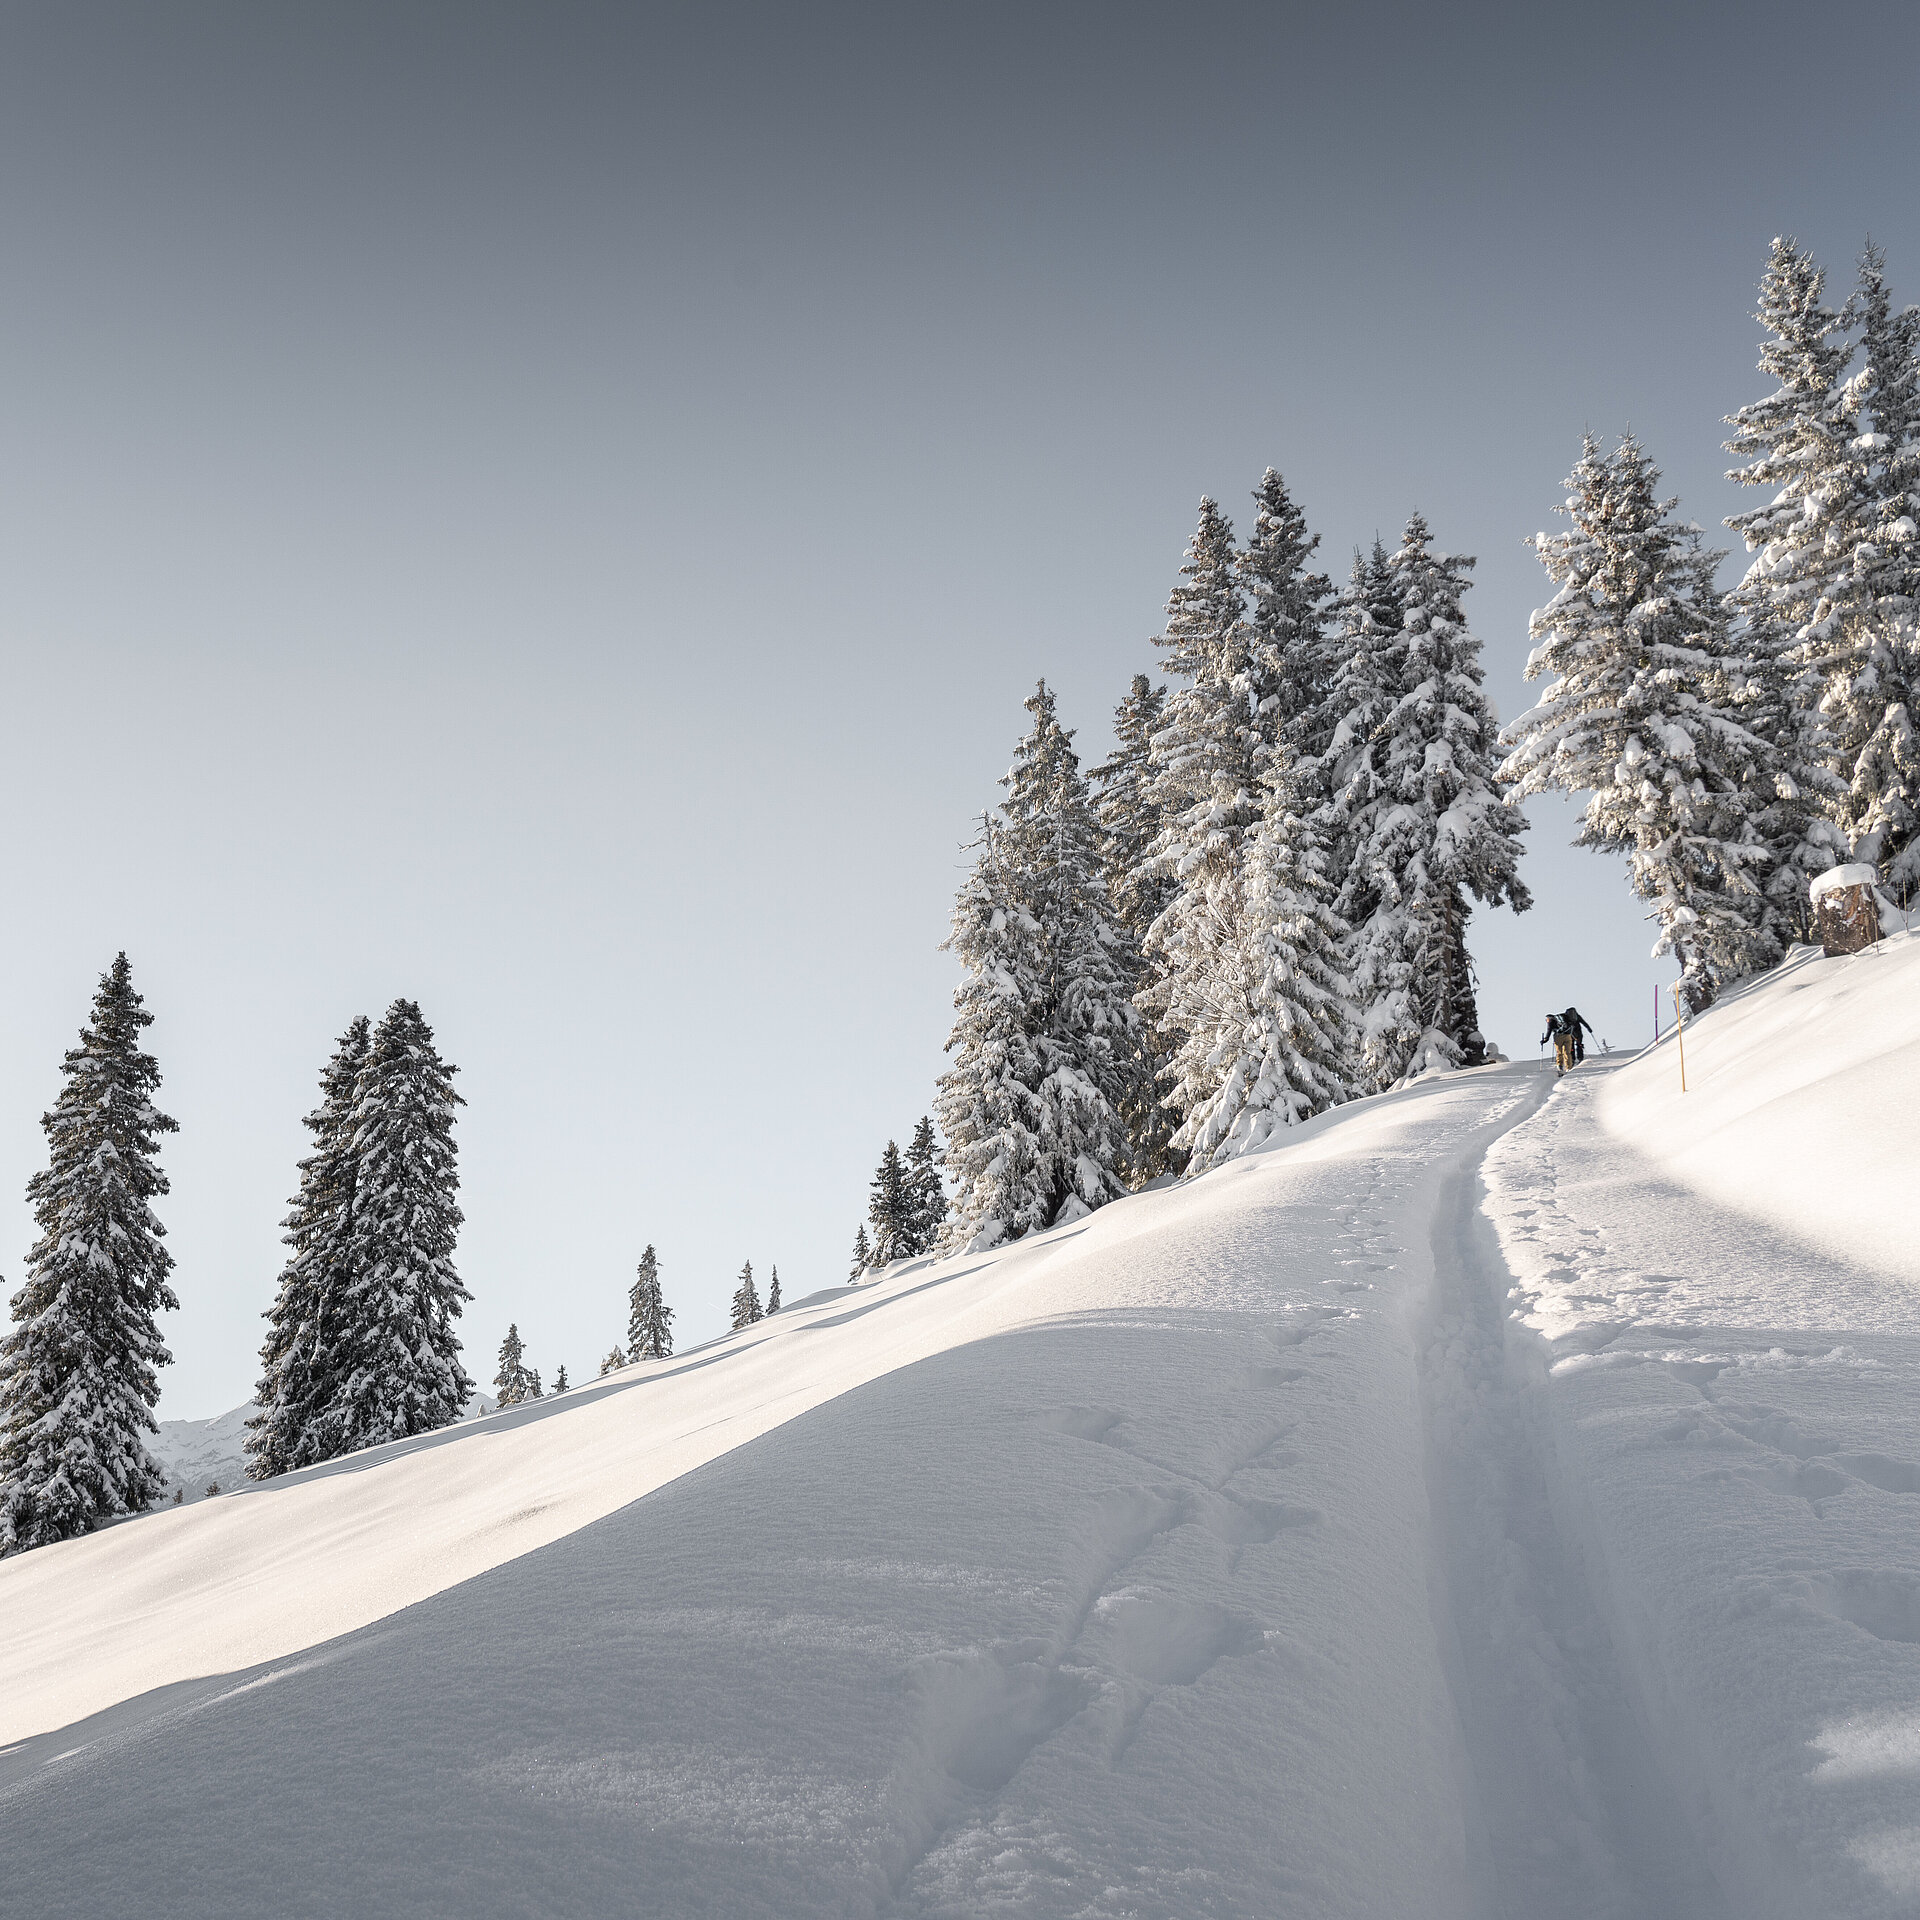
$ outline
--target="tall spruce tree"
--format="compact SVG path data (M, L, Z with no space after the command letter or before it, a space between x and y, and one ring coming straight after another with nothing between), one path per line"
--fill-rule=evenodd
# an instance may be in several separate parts
M1849 317L1825 304L1825 274L1793 240L1775 239L1763 279L1757 317L1768 330L1759 368L1780 382L1773 393L1730 416L1729 450L1746 461L1728 477L1768 491L1767 504L1728 518L1755 557L1726 603L1737 623L1735 645L1753 664L1743 690L1743 719L1773 749L1769 787L1756 798L1753 820L1772 857L1766 888L1771 932L1780 940L1805 936L1808 918L1807 881L1848 856L1847 839L1835 823L1844 787L1833 771L1836 748L1820 704L1836 630L1835 569L1853 499L1851 443L1855 435L1845 386Z
M1357 552L1338 609L1337 663L1323 708L1310 724L1318 746L1318 784L1325 796L1322 819L1335 912L1355 930L1366 924L1380 904L1378 884L1359 857L1379 815L1386 788L1385 745L1400 694L1405 648L1399 587L1387 552L1377 536L1368 555ZM1363 969L1354 978L1355 997L1363 1007L1379 997L1383 987Z
M1862 365L1846 389L1847 412L1856 432L1849 445L1852 512L1844 543L1845 597L1837 644L1824 662L1826 681L1821 703L1832 751L1831 769L1841 787L1837 816L1857 859L1873 863L1904 900L1920 888L1920 738L1916 738L1915 710L1920 698L1920 308L1894 311L1881 253L1870 243L1861 262L1855 308L1859 318Z
M1255 734L1250 770L1263 784L1268 760L1284 741L1293 749L1285 777L1299 807L1315 800L1320 742L1317 737L1336 663L1326 631L1333 588L1328 577L1309 568L1320 543L1277 472L1269 467L1254 494L1254 529L1236 562L1248 610L1246 705Z
M765 1306L765 1317L771 1317L781 1309L781 1291L777 1265L771 1268L769 1286Z
M170 1362L155 1317L179 1305L167 1279L173 1262L149 1203L170 1190L157 1158L159 1135L178 1129L154 1104L160 1069L139 1041L151 1020L121 952L102 978L78 1046L65 1054L60 1098L41 1122L49 1144L49 1165L27 1183L40 1236L30 1255L26 1280L12 1300L13 1329L0 1340L0 1554L23 1550L87 1533L108 1521L144 1510L159 1496L167 1477L147 1451L161 1367Z
M494 1381L497 1407L505 1408L539 1397L538 1377L525 1363L524 1346L515 1323L511 1323L499 1351L498 1368Z
M1257 817L1257 716L1248 710L1252 682L1242 569L1231 524L1210 498L1202 498L1197 530L1186 553L1159 640L1174 687L1151 745L1147 802L1158 822L1158 832L1136 872L1140 889L1158 882L1167 888L1166 903L1142 937L1147 976L1135 993L1135 1004L1156 1035L1164 1102L1180 1122L1218 1089L1210 1073L1197 1082L1176 1075L1174 1062L1210 1059L1217 1036L1211 1031L1212 985L1223 962L1219 943L1239 920L1240 851Z
M1408 1074L1484 1059L1465 932L1472 898L1525 910L1532 898L1517 874L1524 817L1496 791L1493 776L1498 725L1484 694L1479 642L1467 628L1461 605L1472 558L1435 553L1426 521L1416 512L1390 564L1400 620L1398 696L1375 747L1376 794L1358 818L1354 864L1374 905L1355 931L1355 980L1361 995L1366 1064L1374 1087L1388 1087Z
M1498 775L1519 796L1552 789L1588 794L1575 844L1626 854L1634 889L1651 907L1660 931L1655 953L1674 952L1690 1011L1710 1005L1723 979L1775 957L1766 936L1761 889L1769 859L1750 819L1751 797L1764 786L1771 751L1742 724L1731 689L1743 680L1743 663L1731 655L1725 611L1713 577L1722 554L1703 549L1699 527L1675 519L1676 500L1658 498L1659 472L1632 435L1608 454L1590 434L1567 484L1567 530L1531 541L1558 592L1531 619L1527 677L1554 676L1540 702L1502 735L1510 751Z
M1111 912L1124 940L1117 953L1126 971L1129 996L1136 1000L1150 977L1144 939L1177 890L1175 877L1146 864L1163 823L1152 797L1152 740L1162 724L1167 695L1165 685L1155 687L1146 674L1135 674L1127 696L1115 711L1115 747L1107 760L1090 770L1089 779L1099 830L1099 847ZM1163 1100L1159 1077L1169 1050L1154 1019L1144 1010L1119 1107L1129 1137L1132 1178L1139 1184L1185 1164L1170 1142L1177 1124Z
M947 947L966 970L954 997L957 1016L946 1047L954 1062L939 1082L937 1106L955 1187L944 1243L957 1247L1015 1237L1046 1224L1050 1190L1045 1173L1038 1085L1045 1072L1036 1030L1048 975L1041 929L1024 904L1012 837L1002 821L984 817L974 865L957 895Z
M872 1230L870 1264L877 1270L918 1251L916 1198L909 1181L906 1165L895 1141L888 1141L870 1186L868 1221Z
M1216 1009L1209 1025L1216 1054L1198 1070L1180 1061L1177 1068L1192 1085L1211 1078L1217 1090L1190 1112L1177 1143L1189 1149L1195 1166L1217 1165L1263 1144L1278 1128L1300 1122L1351 1096L1358 1078L1355 1015L1345 975L1343 948L1349 930L1332 908L1315 786L1283 746L1267 763L1264 816L1246 851L1246 878L1240 922L1218 946L1223 963L1213 985Z
M459 1186L453 1131L456 1108L464 1103L451 1084L455 1069L440 1059L417 1003L397 998L375 1030L359 1074L352 1117L357 1176L349 1254L355 1269L349 1291L350 1342L355 1364L340 1402L347 1448L358 1449L435 1430L456 1421L475 1385L461 1364L455 1321L471 1295L458 1278L453 1256L462 1215L453 1197Z
M629 1294L630 1310L627 1344L628 1357L632 1360L669 1357L673 1350L672 1322L675 1312L664 1303L657 1256L654 1246L649 1242L638 1264L636 1281Z
M743 1264L736 1293L732 1302L731 1328L738 1331L761 1320L764 1316L754 1281L750 1260Z
M263 1372L255 1394L260 1410L247 1421L248 1475L259 1480L334 1458L354 1442L344 1427L345 1387L355 1368L349 1307L354 1271L351 1253L357 1168L353 1134L353 1110L358 1079L370 1045L370 1023L364 1015L353 1018L321 1075L321 1104L304 1119L314 1150L299 1162L300 1186L282 1241L291 1251L281 1272L261 1354Z
M907 1151L905 1171L912 1212L913 1253L921 1256L934 1250L939 1242L947 1211L942 1173L943 1157L938 1146L931 1116L923 1116L917 1124Z
M1123 1192L1128 1140L1119 1112L1140 1025L1128 996L1123 937L1113 922L1098 861L1097 830L1085 781L1044 681L1026 704L1035 719L1006 778L1001 827L985 829L980 862L959 895L949 947L960 954L969 976L956 995L957 1021L948 1045L957 1061L941 1081L940 1115L956 1189L949 1242L991 1244L1077 1217Z

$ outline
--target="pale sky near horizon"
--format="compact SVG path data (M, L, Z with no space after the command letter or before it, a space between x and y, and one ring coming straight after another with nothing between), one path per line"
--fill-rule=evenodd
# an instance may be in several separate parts
M970 818L994 800L1036 677L1048 677L1090 763L1150 645L1204 491L1241 523L1263 467L1282 469L1341 579L1353 548L1424 510L1442 547L1480 556L1469 611L1503 717L1525 706L1526 617L1548 591L1524 537L1550 522L1583 429L1639 431L1689 512L1711 528L1737 506L1720 417L1763 392L1751 307L1770 236L1797 232L1845 290L1870 232L1902 299L1920 298L1920 233L1911 188L1920 15L1908 6L1785 7L1096 7L917 9L419 5L15 5L0 13L0 750L10 934L0 960L0 1287L20 1284L43 1112L101 970L123 946L157 1020L178 1293L161 1415L200 1418L246 1398L318 1070L350 1016L416 997L460 1073L467 1365L484 1382L510 1318L537 1366L587 1376L622 1331L634 1259L653 1241L684 1345L718 1332L743 1258L794 1297L841 1282L878 1150L931 1106L955 975L940 946ZM1577 1001L1617 1046L1647 1039L1661 964L1620 862L1569 850L1569 809L1531 802L1530 913L1475 916L1485 1029L1530 1057L1544 1008Z

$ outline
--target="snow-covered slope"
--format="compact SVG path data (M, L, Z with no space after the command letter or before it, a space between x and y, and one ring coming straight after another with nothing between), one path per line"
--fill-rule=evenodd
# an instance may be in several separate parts
M999 1253L910 1267L797 1305L763 1326L506 1414L0 1563L0 1836L8 1893L34 1914L1461 1916L1910 1912L1920 1688L1915 1293L1880 1264L1904 1243L1871 1221L1853 1242L1706 1190L1713 1172L1648 1162L1635 1138L1662 1139L1664 1049L1615 1073L1598 1063L1560 1084L1532 1064L1452 1076L1322 1118L1281 1147ZM1857 1135L1841 1080L1914 1043L1915 967L1897 943L1847 962L1800 962L1689 1031L1689 1074L1733 1152L1776 1086L1773 1051L1724 1041L1794 996L1825 1063L1797 1083ZM1880 1009L1877 1048L1849 1053L1848 997ZM1884 1187L1856 1196L1868 1215L1900 1208Z
M1559 1512L1667 1776L1689 1796L1701 1850L1741 1916L1920 1914L1920 1267L1911 1209L1920 1167L1920 940L1908 935L1832 961L1806 949L1688 1029L1685 1094L1672 1038L1614 1073L1579 1073L1488 1155L1490 1199L1517 1283L1515 1302L1551 1370L1546 1447Z

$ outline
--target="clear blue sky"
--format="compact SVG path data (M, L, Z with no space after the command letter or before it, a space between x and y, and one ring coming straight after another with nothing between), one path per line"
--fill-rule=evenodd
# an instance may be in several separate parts
M41 1113L102 966L129 951L182 1133L166 1149L180 1297L162 1414L209 1415L246 1397L317 1070L351 1014L415 996L461 1071L468 1363L483 1380L510 1317L539 1365L588 1373L620 1332L634 1259L653 1240L686 1342L717 1331L741 1261L778 1262L789 1297L840 1281L877 1151L929 1106L951 1008L944 930L968 818L993 799L1036 676L1052 680L1090 761L1155 629L1203 491L1239 517L1265 464L1285 472L1341 577L1353 546L1425 510L1442 545L1481 556L1471 612L1503 715L1522 707L1526 617L1545 592L1524 536L1549 522L1583 427L1637 429L1703 522L1733 509L1719 416L1758 394L1752 295L1771 235L1796 231L1844 281L1871 231L1903 297L1920 297L1912 157L1920 10L1742 7L809 7L62 4L0 20L0 751L8 922L0 963L0 1276L19 1284ZM1577 999L1617 1043L1646 1037L1657 967L1619 864L1567 850L1568 814L1536 802L1527 871L1537 908L1475 919L1485 1026L1511 1052L1531 1052L1542 1008Z

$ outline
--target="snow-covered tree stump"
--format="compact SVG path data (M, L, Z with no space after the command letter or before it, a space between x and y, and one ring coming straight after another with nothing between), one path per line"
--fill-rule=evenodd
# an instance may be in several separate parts
M1818 934L1826 956L1856 953L1878 941L1881 933L1874 867L1865 862L1837 866L1811 880L1809 893Z

